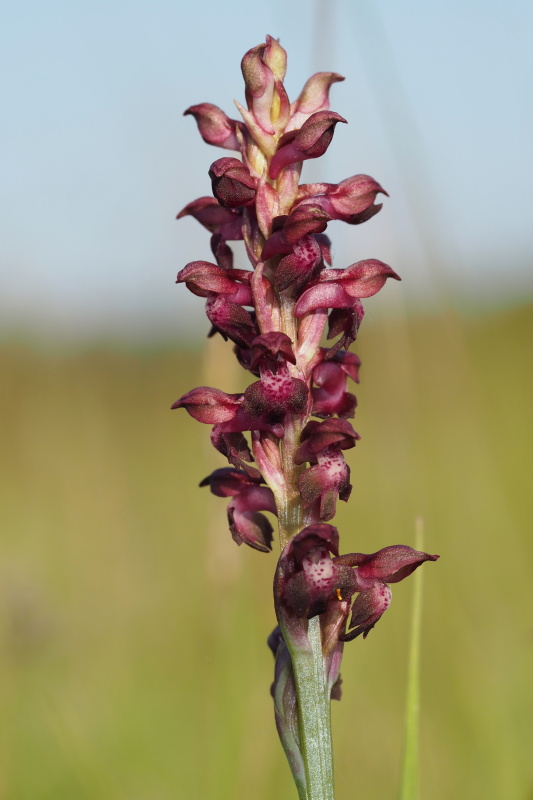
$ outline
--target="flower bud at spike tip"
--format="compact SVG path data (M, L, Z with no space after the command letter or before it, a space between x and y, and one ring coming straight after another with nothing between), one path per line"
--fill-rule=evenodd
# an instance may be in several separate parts
M267 34L266 41L267 45L264 52L264 61L271 70L276 80L282 82L285 77L287 65L287 54L283 47L278 43L280 42Z
M278 119L283 98L280 97L280 90L284 91L282 85L285 69L286 54L277 41L268 36L265 44L258 45L247 52L241 61L241 68L245 83L248 107L256 121L266 134L275 134L273 122Z

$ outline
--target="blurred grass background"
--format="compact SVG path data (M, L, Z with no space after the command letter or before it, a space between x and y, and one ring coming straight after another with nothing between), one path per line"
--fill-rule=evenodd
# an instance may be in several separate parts
M270 595L275 558L234 546L225 523L225 502L197 488L200 480L223 461L208 446L209 428L168 407L179 395L202 382L235 392L242 385L226 344L210 340L207 351L162 347L131 350L103 346L60 352L15 342L2 344L1 551L0 570L2 743L0 797L4 800L166 800L195 796L208 800L291 799L296 795L275 731L269 691L273 665L265 640L275 622ZM531 346L533 327L532 306L467 316L453 312L364 323L357 349L363 361L356 426L363 439L348 455L355 489L336 517L344 551L373 551L392 543L414 544L415 516L423 516L427 550L442 554L439 563L426 565L422 649L422 797L434 800L531 800L533 793L531 749L533 634L531 453L533 449ZM393 606L367 640L347 645L343 669L343 699L333 709L338 798L395 798L399 781L411 592L408 581L395 587Z

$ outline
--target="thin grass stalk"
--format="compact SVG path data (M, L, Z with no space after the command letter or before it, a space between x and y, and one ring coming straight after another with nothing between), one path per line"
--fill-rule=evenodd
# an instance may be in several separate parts
M414 577L413 584L413 598L411 618L406 701L404 729L404 748L403 753L399 800L418 800L419 792L419 727L420 705L420 666L421 644L422 596L422 571L418 570ZM421 550L423 546L424 533L423 528L423 519L418 517L415 524L415 541L416 549Z

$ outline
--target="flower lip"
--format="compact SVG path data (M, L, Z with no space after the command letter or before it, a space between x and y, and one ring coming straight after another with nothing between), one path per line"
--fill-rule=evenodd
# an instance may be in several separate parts
M327 360L334 358L337 352L342 348L348 348L356 339L359 328L364 316L364 309L360 300L356 299L353 304L352 308L333 309L328 316L328 329L327 340L340 336L336 344L332 346L324 357Z
M357 377L357 362L352 362L347 365L349 372L343 369L343 365L334 359L320 361L313 369L312 378L315 386L312 390L313 405L312 412L315 416L326 418L336 414L341 418L349 418L354 416L357 403L355 396L346 391L347 374Z
M328 358L330 352L328 348L320 348L323 355L323 363L331 361L339 365L343 372L355 382L359 384L359 369L361 366L361 360L355 353L345 350L338 350Z
M235 542L240 545L244 542L251 547L262 552L270 552L273 536L273 528L271 524L261 511L267 511L276 515L277 511L275 500L271 489L265 486L261 486L251 483L241 491L233 496L227 510L230 531Z
M336 566L329 553L338 554L338 531L334 526L326 523L316 523L305 528L290 541L283 550L279 560L275 581L275 596L279 619L280 615L286 618L310 618L326 611L332 605L341 613L343 620L347 617L349 606L348 601L355 590L354 571L343 565Z
M303 414L307 407L309 394L307 386L302 380L291 377L287 370L280 370L275 373L262 369L260 380L248 386L244 393L243 406L247 413L253 418L263 415L272 422L284 420L286 414L291 411L296 414Z
M257 336L251 343L251 347L250 368L254 369L259 366L263 361L271 364L289 362L295 365L296 359L293 351L292 342L288 335L284 333L275 331Z
M242 470L231 468L221 468L213 472L201 482L200 486L209 485L212 494L223 497L232 497L227 509L228 522L232 537L238 545L244 543L257 550L264 552L270 551L273 534L273 527L261 511L268 511L277 515L277 510L274 496L270 488L261 485L263 477L249 474Z
M261 473L254 467L249 464L254 460L242 432L233 430L228 430L228 424L222 423L214 426L211 433L211 442L216 449L227 458L228 462L245 471L253 480L261 480Z
M343 634L339 637L340 641L347 642L353 640L362 634L364 640L387 609L389 607L392 597L391 591L387 584L379 582L374 584L366 590L359 593L356 598L352 606L352 614L349 626L347 632Z

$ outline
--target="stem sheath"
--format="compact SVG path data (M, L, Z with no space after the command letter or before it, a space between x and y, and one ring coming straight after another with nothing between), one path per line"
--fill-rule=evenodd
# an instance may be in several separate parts
M333 765L331 730L331 702L324 672L320 623L319 615L309 620L308 634L309 648L304 651L299 649L291 654L298 699L298 711L301 749L305 768L307 788L307 800L334 800Z

